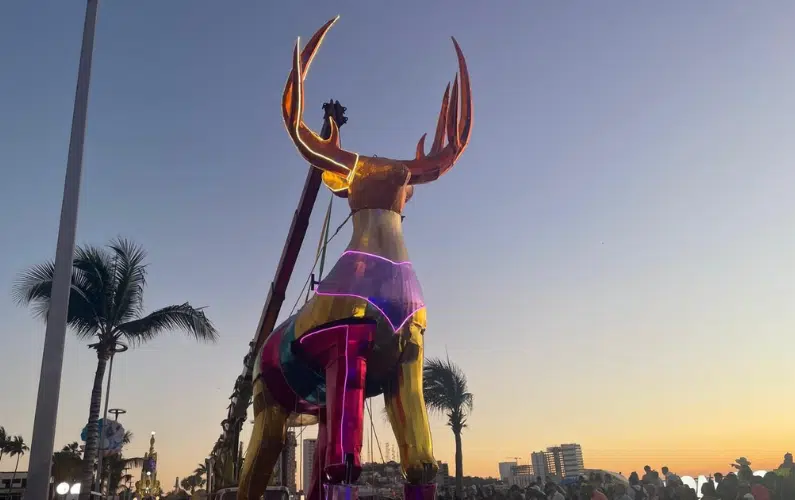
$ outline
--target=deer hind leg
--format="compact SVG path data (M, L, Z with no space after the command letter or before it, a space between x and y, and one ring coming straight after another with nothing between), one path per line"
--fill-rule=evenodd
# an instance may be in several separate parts
M438 466L433 455L432 439L423 392L423 327L417 323L408 323L406 327L410 330L405 333L405 338L401 363L398 367L396 378L388 387L384 395L387 413L400 450L401 467L410 485L426 485L432 482L438 471ZM417 497L416 492L409 496ZM425 493L419 496L428 498Z
M254 382L253 393L254 425L245 457L241 474L237 496L237 500L259 500L264 493L270 481L274 467L285 444L289 412L275 402L261 378Z

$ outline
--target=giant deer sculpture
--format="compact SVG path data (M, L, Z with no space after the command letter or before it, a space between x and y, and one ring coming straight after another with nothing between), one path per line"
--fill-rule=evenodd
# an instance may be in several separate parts
M361 471L360 457L363 433L363 407L365 398L382 394L400 452L401 467L407 479L406 494L416 497L434 496L432 481L437 472L423 392L423 337L426 326L426 310L420 286L403 240L401 211L413 193L414 185L434 181L451 168L468 145L472 127L472 107L469 77L466 62L458 44L453 38L460 71L451 87L446 88L430 153L425 154L424 135L419 141L414 159L404 161L360 155L340 148L338 125L330 118L330 138L324 139L308 128L303 121L304 99L303 84L314 56L335 18L320 28L302 49L297 41L293 56L293 66L283 94L283 117L288 131L301 156L323 172L324 183L337 194L347 198L352 213L353 233L348 247L302 309L282 323L268 337L257 356L254 372L254 427L245 459L238 491L238 500L258 500L267 486L275 464L285 444L287 426L318 422L319 430L308 500L320 500L324 484L354 483Z

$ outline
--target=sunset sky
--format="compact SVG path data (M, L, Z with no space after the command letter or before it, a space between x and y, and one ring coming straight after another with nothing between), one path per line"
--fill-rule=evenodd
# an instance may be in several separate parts
M140 0L101 2L98 25L77 241L101 244L118 235L134 239L149 251L148 309L186 301L205 307L222 335L217 345L198 345L176 332L117 358L110 404L127 410L122 423L137 435L127 455L143 454L150 431L157 430L160 479L166 486L195 469L217 439L231 391L259 318L307 169L282 127L279 102L296 37L307 38L330 17L341 14L314 63L307 84L307 123L320 129L323 100L338 99L348 108L349 123L341 130L345 147L365 154L412 158L418 138L433 129L444 87L457 70L450 35L455 35L468 59L476 114L471 145L455 168L440 181L419 187L405 212L405 236L428 302L427 356L448 356L466 371L476 404L463 440L466 475L497 475L497 463L563 442L581 443L586 466L624 472L666 465L679 474L723 472L736 457L747 456L756 468L773 468L795 444L792 358L795 351L795 91L795 2L653 2L435 1L367 2ZM10 286L18 271L54 256L84 10L81 0L0 1L0 169L0 289L0 425L30 441L45 326L11 301ZM86 420L96 355L70 335L66 348L56 446L77 440ZM290 309L309 271L329 194L323 191L285 304ZM453 437L438 416L432 426L439 460L453 461ZM376 399L374 409L380 442L394 442ZM329 256L338 255L350 235L348 225L333 242ZM345 203L335 202L334 228L348 215ZM0 470L13 470L13 463L4 458Z

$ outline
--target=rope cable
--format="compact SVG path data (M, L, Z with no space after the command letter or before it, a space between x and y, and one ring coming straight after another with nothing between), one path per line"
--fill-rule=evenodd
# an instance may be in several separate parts
M322 273L324 266L327 246L337 235L352 216L350 213L337 228L333 234L329 237L330 222L334 196L332 192L321 232L321 237L319 241L315 260L307 278L294 303L288 316L292 316L296 309L305 290L304 305L309 301L309 283L312 278L312 274L320 261L320 274L319 278L322 279ZM303 470L305 467L303 460L303 442L302 437L304 432L308 426L303 425L296 438L297 446L300 446L299 453L299 462L301 463L300 480L301 490L305 491L308 485L304 485L304 479Z
M374 434L379 453L381 457L382 463L385 463L384 459L380 444L380 440L378 439L377 432L375 432L374 424L372 419L372 415L371 404L367 404L367 408L371 424L371 429ZM369 400L368 403L370 403Z
M312 273L315 269L320 259L322 254L320 252L316 258L310 271L309 275L306 280L303 286L298 295L289 315L287 316L292 316L296 309L303 293L306 288L308 287L309 283L312 278ZM326 245L332 241L352 216L351 212L336 229L334 233L328 239L326 242ZM308 301L308 297L304 300Z

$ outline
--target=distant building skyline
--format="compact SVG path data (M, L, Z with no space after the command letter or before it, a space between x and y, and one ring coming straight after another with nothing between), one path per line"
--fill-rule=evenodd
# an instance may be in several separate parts
M524 486L540 477L543 481L551 476L561 479L568 476L575 476L582 473L585 468L581 444L576 443L564 443L559 445L547 447L544 451L531 452L528 465L519 464L517 461L499 462L498 467L500 479L510 485Z
M584 463L581 445L574 443L567 443L554 446L548 447L544 453L545 457L545 473L552 474L560 478L563 478L580 474L584 468Z
M436 483L441 486L449 485L450 481L449 466L447 463L441 461L437 461L439 469L436 478Z
M500 480L507 482L512 475L513 468L517 466L517 461L512 461L510 462L501 462L498 464L499 476Z
M316 448L317 439L303 439L302 462L302 483L300 487L305 493L309 488L311 486L312 470Z
M550 473L549 468L547 464L547 458L545 453L541 451L537 452L532 452L530 458L530 462L533 473L536 477L540 477L544 481Z

